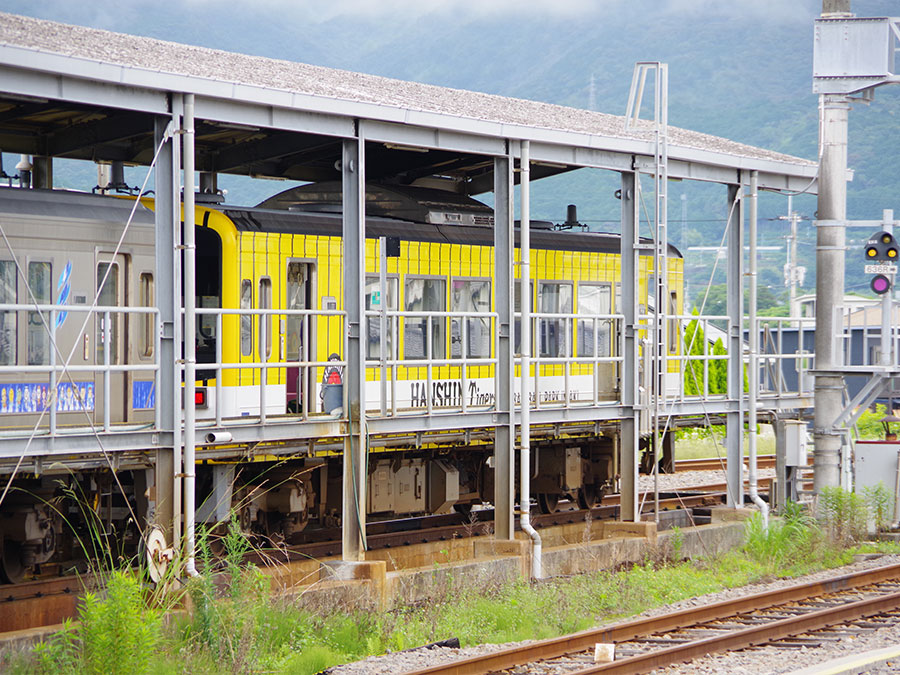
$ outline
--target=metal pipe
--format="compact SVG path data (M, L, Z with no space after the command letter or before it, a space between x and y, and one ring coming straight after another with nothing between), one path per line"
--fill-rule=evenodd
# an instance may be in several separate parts
M380 310L378 318L379 326L380 400L381 417L385 417L387 412L387 344L388 339L387 328L388 323L387 314L387 297L388 299L386 268L387 264L386 245L387 238L383 236L379 238L379 270ZM369 317L366 321L368 333L368 321L373 320Z
M758 210L758 171L750 171L749 220L749 264L748 268L749 284L749 315L748 320L750 331L750 371L748 415L749 449L749 497L759 507L763 522L763 527L767 529L769 506L758 494L757 443L757 401L759 394L759 332L757 324L757 242Z
M184 448L183 459L186 554L186 571L189 576L197 576L195 561L195 519L196 497L195 425L196 417L195 403L196 381L196 283L194 179L195 153L194 94L186 94L184 98L183 124L184 128L183 164L184 172L183 209L184 271Z
M532 525L530 519L530 404L528 399L530 368L531 340L531 298L530 287L530 141L522 141L520 161L521 211L520 227L521 297L521 401L520 434L521 445L520 466L520 522L522 529L533 541L532 558L532 577L536 579L542 578L542 542L539 534Z
M879 365L889 368L894 361L891 352L891 327L893 319L892 314L893 301L891 292L883 293L881 308L881 321L880 338L881 352ZM883 230L889 233L893 234L893 222L894 218L893 211L887 209L883 211ZM895 274L890 274L891 286L893 289L895 282Z

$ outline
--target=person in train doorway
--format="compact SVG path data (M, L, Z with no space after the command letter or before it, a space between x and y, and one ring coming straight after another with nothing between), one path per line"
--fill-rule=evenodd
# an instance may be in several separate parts
M343 402L343 366L337 365L328 365L324 369L320 392L320 396L323 412L332 413L337 409L341 407ZM331 353L328 358L328 362L340 362L340 356L336 353Z

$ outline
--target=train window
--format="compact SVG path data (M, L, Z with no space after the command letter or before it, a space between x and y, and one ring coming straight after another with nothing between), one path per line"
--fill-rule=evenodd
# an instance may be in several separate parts
M678 319L673 317L678 316L678 308L677 293L673 291L670 293L668 313L670 317L668 321L668 351L672 354L677 353L678 349L679 332L678 329Z
M445 344L444 333L445 319L441 317L409 317L404 319L404 359L423 359L429 356L426 346L429 322L431 333L431 359L441 359L445 358ZM442 279L432 279L414 278L406 280L405 293L405 310L411 312L446 312L446 282Z
M97 306L117 307L121 305L118 298L119 278L119 268L117 263L101 262L97 264L97 285L99 289ZM115 365L118 361L118 342L119 322L117 313L109 312L109 340L110 346L109 363ZM101 312L97 318L96 358L98 364L104 363L106 316Z
M15 365L17 356L16 333L16 311L1 311L0 316L0 365ZM15 263L11 261L0 261L0 303L13 304L17 303L17 280Z
M196 242L196 307L213 309L222 307L221 299L222 279L222 245L221 238L212 228L199 226L195 228ZM196 357L198 365L217 362L217 315L203 313L196 316ZM197 379L210 379L216 376L215 369L197 369ZM155 338L151 335L151 350Z
M366 276L365 305L366 310L380 311L385 308L389 311L395 311L398 307L398 290L399 280L395 277L387 277L384 292L380 286L380 278L376 276ZM367 338L366 359L379 359L381 355L381 328L380 317L371 316L367 318ZM393 351L394 318L387 316L387 334L385 343L387 357L392 359ZM386 302L382 304L383 297Z
M516 356L521 356L521 319L517 317L514 320L514 351ZM521 293L521 281L516 278L514 293L514 314L518 314L522 312ZM529 297L533 298L534 288L534 283L530 282L530 288L531 292ZM532 335L531 354L534 355L534 336L532 330Z
M252 354L252 333L253 319L252 315L246 314L241 314L241 352L243 356L248 356ZM242 279L241 286L240 309L245 310L252 309L252 282L248 279Z
M483 358L490 357L491 345L490 318L465 317L467 343L463 353L462 346L462 318L451 319L451 358ZM486 280L457 280L451 281L450 312L473 312L490 313L491 283Z
M308 295L308 263L294 262L289 262L287 266L286 289L286 310L304 310L309 308ZM286 334L285 339L287 360L299 361L301 357L301 349L303 342L303 315L287 315L285 325Z
M140 315L139 342L139 352L141 356L146 357L152 356L154 347L153 314L148 313ZM152 274L146 272L140 274L139 283L139 303L141 307L151 307L155 306L154 294L154 283Z
M34 311L28 313L27 348L28 365L43 365L49 363L50 338L48 328L45 324L49 322L49 315ZM28 262L28 284L32 296L29 300L37 304L51 304L51 262Z
M596 356L606 357L610 355L610 338L612 321L608 319L586 319L577 321L577 348L579 356L595 356L595 341L597 346ZM592 316L607 314L611 314L611 288L609 284L594 285L580 284L578 288L577 307L577 314Z
M655 274L649 274L647 282L647 307L649 312L654 312L656 305L657 279Z
M566 357L570 351L571 337L571 324L568 318L550 318L539 320L540 357ZM541 282L538 286L538 312L542 314L570 314L572 310L572 288L571 284L551 282Z
M271 309L272 305L272 288L271 279L262 277L259 281L259 309ZM265 344L260 346L260 352L265 354L265 359L269 359L271 355L272 339L272 314L260 315L260 326L265 325ZM262 341L262 328L260 331L260 338Z

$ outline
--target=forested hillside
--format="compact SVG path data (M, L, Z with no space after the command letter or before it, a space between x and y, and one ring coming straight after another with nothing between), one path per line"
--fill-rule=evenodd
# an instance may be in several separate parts
M380 3L267 1L225 4L202 0L136 5L118 5L6 0L5 11L206 46L431 83L623 114L634 61L661 60L670 67L670 123L814 160L817 150L817 97L811 93L813 19L821 10L820 0L714 2L701 0L563 0L551 11L549 3L513 3L485 0L480 7L462 7L469 3L387 1ZM888 207L900 212L895 158L900 156L900 87L881 87L872 105L856 105L851 114L850 163L856 174L847 196L849 217L875 219ZM535 184L533 217L562 221L567 203L577 203L581 218L597 229L615 229L619 204L612 196L619 178L602 172L583 171ZM720 187L684 182L669 186L671 240L681 247L718 245L725 216L725 191ZM784 196L764 196L760 201L763 243L783 246L788 224L776 218L788 211ZM784 289L780 279L785 250L764 253L760 280L776 298ZM882 16L896 14L897 3L887 0L852 0L853 11L859 15ZM813 286L814 232L808 220L801 225L801 257L810 268L805 286ZM704 287L714 256L688 251L689 263ZM234 187L247 203L283 188L283 184ZM851 243L847 286L864 284L854 247ZM793 208L813 219L815 198L795 196ZM92 170L72 174L72 181L94 180ZM851 231L847 236L861 239L866 233Z

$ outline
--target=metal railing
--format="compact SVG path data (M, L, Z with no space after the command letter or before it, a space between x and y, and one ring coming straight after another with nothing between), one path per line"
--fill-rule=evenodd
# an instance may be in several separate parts
M760 398L777 398L789 395L811 395L814 388L813 377L810 372L814 367L815 318L783 317L758 317L756 328L760 337L760 352L758 362L760 370Z
M17 376L15 383L3 383L13 389L36 384L42 386L39 375L47 375L47 395L37 407L32 400L31 409L21 410L3 410L0 404L0 411L14 414L27 413L47 416L48 434L55 435L58 431L58 413L81 412L89 416L88 421L92 426L97 402L95 396L87 401L74 380L68 383L59 381L62 374L91 373L95 380L98 373L103 381L102 410L102 425L105 433L112 429L112 395L111 378L114 373L153 372L154 389L158 392L160 384L160 370L158 360L160 349L160 331L154 331L155 337L152 362L138 363L111 363L112 341L113 331L105 328L113 325L112 318L121 315L147 315L158 319L159 313L157 308L67 305L36 305L0 304L0 314L17 313L24 313L28 316L39 314L46 319L46 327L42 325L42 329L49 329L47 363L24 365L14 364L0 365L0 378L8 374ZM80 329L74 339L60 346L58 340L62 315L64 321L67 314L77 314L93 313L103 321L101 329L96 327L88 320ZM78 341L82 341L82 360L90 360L90 336L99 330L103 339L103 363L65 364L64 360L77 351ZM66 410L60 399L60 385L75 398L75 408ZM156 405L154 427L160 428L160 408ZM25 383L19 376L24 374L38 376Z
M347 313L339 310L232 309L196 308L197 317L214 317L214 361L197 363L198 371L209 371L214 382L211 410L198 412L198 426L231 423L265 424L273 415L293 421L319 420L330 413L318 413L316 391L325 367L347 368ZM499 383L497 312L366 310L362 348L368 350L366 415L376 417L493 411ZM561 409L620 405L624 343L622 314L533 313L530 391L515 396L514 408ZM156 308L0 304L0 313L10 312L43 314L50 329L48 362L42 365L0 365L0 377L15 375L17 384L24 373L56 393L63 373L90 373L103 393L93 405L102 407L103 432L115 431L112 378L118 373L152 373L155 400L143 411L153 415L152 427L161 429L160 382L160 330L154 330L152 355L137 363L111 363L113 332L102 328L131 315L145 315L158 328L160 315ZM716 353L713 346L720 336L725 346L732 327L727 316L670 315L665 318L672 348L657 364L639 358L643 369L665 367L667 391L659 393L669 402L725 399L727 394L713 386L715 364L729 360L728 352ZM760 358L762 398L809 393L813 354L803 347L813 332L813 319L760 317L757 324L763 348ZM102 362L63 366L55 345L60 330L57 319L64 312L81 315L92 310L96 315L75 338L66 337L65 350L81 348L71 341L100 335L103 350L85 348L84 361L102 357ZM256 413L242 414L225 397L227 371L252 371ZM48 415L41 433L57 434L60 409L55 397L54 404L43 403L26 412ZM289 390L287 381L295 372L298 379L296 407L288 411L288 400L273 401L270 382ZM224 327L232 321L238 358L225 360ZM328 329L339 344L324 349L315 343L322 336L322 321L332 322ZM288 359L285 325L290 320L299 346ZM639 316L639 333L655 335L653 313ZM249 355L243 354L241 332L246 329L249 316L252 346ZM340 361L316 360L313 350L340 353ZM435 401L436 387L446 380L452 394ZM81 406L91 417L101 421L93 407ZM513 355L513 371L521 369L521 357ZM516 312L513 323L517 329L522 315ZM900 331L893 329L892 340L900 340ZM347 410L346 386L343 395L343 411ZM518 329L510 335L515 349ZM415 337L417 347L412 349L408 337ZM696 348L686 346L693 335ZM418 387L413 401L412 386Z

